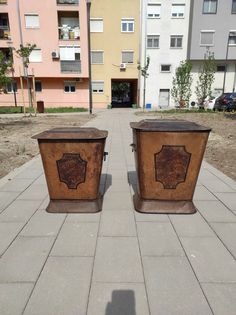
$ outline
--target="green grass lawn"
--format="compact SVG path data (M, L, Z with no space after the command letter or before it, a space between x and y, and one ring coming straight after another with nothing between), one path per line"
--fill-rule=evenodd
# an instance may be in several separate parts
M77 107L78 108L68 107L59 107L57 108L44 108L44 112L47 113L61 113L80 112L86 112L89 111L85 108L81 108ZM21 106L16 106L18 107L12 106L0 106L0 114L10 114L19 113L23 113L23 107ZM26 111L28 113L33 113L34 111L34 109L32 108L28 108L27 106Z

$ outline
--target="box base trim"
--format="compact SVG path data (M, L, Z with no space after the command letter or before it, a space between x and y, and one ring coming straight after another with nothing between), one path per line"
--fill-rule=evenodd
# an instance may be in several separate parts
M143 199L138 195L140 194L135 194L133 197L134 207L136 211L143 213L149 213L153 214L157 213L162 214L192 214L196 212L197 210L192 201L168 201L149 199Z
M46 209L47 212L52 213L94 213L98 212L102 210L102 203L103 199L100 195L97 199L93 200L61 200L63 199L55 200L50 200L49 204Z

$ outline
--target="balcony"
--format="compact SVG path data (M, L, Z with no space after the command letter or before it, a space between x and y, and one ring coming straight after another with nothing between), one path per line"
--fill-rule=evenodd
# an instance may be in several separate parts
M68 11L58 11L58 25L59 35L59 39L66 40L75 40L80 38L79 16L78 12Z
M57 0L57 5L78 5L79 4L79 0Z
M75 60L71 61L65 60L61 60L60 62L61 68L61 72L64 73L81 73L81 60Z

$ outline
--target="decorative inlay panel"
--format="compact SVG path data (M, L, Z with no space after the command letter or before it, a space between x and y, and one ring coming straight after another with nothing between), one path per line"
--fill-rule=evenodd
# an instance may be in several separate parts
M81 183L85 182L87 165L87 162L83 160L80 156L80 154L68 153L64 153L62 158L61 159L56 161L57 163L58 172L60 180L60 181L65 183L69 189L77 189L77 186Z
M179 146L163 145L161 151L154 155L155 161L155 171L156 181L161 182L165 189L176 189L177 185L182 182L185 182L186 177L191 156L191 154L186 151L185 146Z

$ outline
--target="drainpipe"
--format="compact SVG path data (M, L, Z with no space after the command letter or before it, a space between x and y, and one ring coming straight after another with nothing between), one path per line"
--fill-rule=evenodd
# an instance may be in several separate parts
M144 32L144 67L146 64L147 55L146 57L147 41L147 1L145 0L144 3L145 7L143 11L144 11L144 29L145 27ZM146 76L144 76L144 80L143 93L143 110L145 109L146 93Z
M229 50L229 41L230 33L228 34L227 45L226 51L225 64L225 68L223 82L223 94L225 91L226 75L227 69L228 52Z
M87 37L88 43L88 61L89 79L89 113L92 114L92 106L93 108L92 99L92 81L91 64L91 44L90 27L90 16L91 4L91 0L86 0L87 12L87 27L88 39Z

